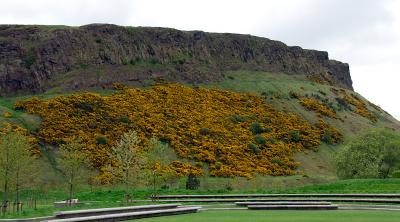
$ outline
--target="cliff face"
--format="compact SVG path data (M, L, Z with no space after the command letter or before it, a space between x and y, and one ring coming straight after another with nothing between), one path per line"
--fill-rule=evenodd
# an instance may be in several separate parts
M199 31L181 31L164 28L124 27L112 25L90 25L78 27L52 26L27 26L1 25L0 30L0 95L7 95L23 92L41 92L57 87L69 89L81 89L100 86L107 87L116 82L121 82L129 85L136 84L143 84L155 78L161 78L171 81L194 83L214 82L222 79L224 71L237 70L242 69L247 70L277 72L290 74L319 75L328 80L333 84L348 89L353 89L348 65L334 60L329 60L327 52L303 49L299 47L289 47L280 42L248 35L211 33L207 33Z

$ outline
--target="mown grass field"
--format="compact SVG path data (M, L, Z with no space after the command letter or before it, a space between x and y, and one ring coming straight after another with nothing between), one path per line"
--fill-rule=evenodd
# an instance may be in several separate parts
M210 222L289 222L345 222L349 221L354 222L398 222L400 217L400 211L392 212L394 211L260 211L238 210L233 210L229 211L205 211L193 214L160 217L135 220L133 221L148 222L182 222L186 221L195 222L201 222L205 221Z
M279 190L273 189L260 189L246 190L236 189L232 190L220 189L202 189L198 190L174 189L166 189L158 190L158 194L228 194L251 193L400 193L400 179L361 179L359 180L343 180L317 185L310 185L297 188L291 188ZM29 217L48 216L57 211L95 208L99 208L123 206L123 189L102 187L94 187L93 190L87 189L83 189L76 193L76 198L83 202L87 202L87 205L78 207L71 207L60 209L55 209L52 204L53 201L62 200L68 197L67 192L62 190L56 191L48 191L45 196L38 196L37 206L37 210L27 207L26 199L29 199L31 193L27 191L22 192L22 201L26 204L22 213L10 213L5 216L0 216L0 218L14 218ZM136 200L141 200L145 199L153 193L148 189L142 189L140 190L132 190L131 193ZM135 205L152 204L155 202L137 202L131 204ZM225 219L229 222L229 217ZM223 217L220 221L224 221Z

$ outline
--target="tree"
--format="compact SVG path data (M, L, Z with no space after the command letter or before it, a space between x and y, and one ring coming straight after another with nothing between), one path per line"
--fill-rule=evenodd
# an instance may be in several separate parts
M0 135L0 174L3 180L3 211L4 213L8 205L9 199L9 195L10 183L14 182L16 187L16 195L15 200L17 204L17 211L19 211L20 199L19 194L21 183L26 175L28 175L24 173L29 169L29 165L34 159L29 151L31 146L27 137L18 132L13 132L11 125L7 125L4 131Z
M72 204L73 193L76 186L79 180L83 176L85 171L87 171L87 158L83 151L85 145L79 139L73 138L65 144L60 145L60 151L58 159L59 168L63 175L67 181L69 193L69 204Z
M387 144L387 146L385 146L381 155L381 158L379 176L383 178L387 178L392 172L394 170L398 167L400 166L400 138L399 141L392 141Z
M156 196L157 184L160 180L164 180L168 175L166 171L166 167L175 160L177 159L175 152L165 143L163 143L155 138L151 138L149 141L146 152L146 157L148 168L150 169L152 178L151 182L153 189L153 196Z
M340 150L338 152L336 156L337 173L339 177L344 178L385 178L399 165L400 155L400 134L394 131L387 129L371 129L363 132Z
M130 177L133 172L138 172L145 162L145 158L143 152L143 148L141 145L141 141L136 132L131 130L122 135L121 139L112 147L109 153L110 158L114 161L114 165L109 167L109 171L115 176L120 176L125 186L125 203L127 204L129 200L129 187Z

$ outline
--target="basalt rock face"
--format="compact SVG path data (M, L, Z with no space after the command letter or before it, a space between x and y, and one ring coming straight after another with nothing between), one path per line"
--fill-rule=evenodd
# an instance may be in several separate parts
M328 59L328 52L303 49L299 47L289 47L281 42L248 35L232 34L208 33L197 31L180 31L166 28L126 27L104 24L77 27L55 26L28 26L0 25L0 95L9 95L22 92L30 93L41 92L57 87L65 89L82 89L101 86L108 87L113 83L118 82L128 84L145 84L150 81L161 78L170 81L193 83L202 83L218 81L222 79L225 71L238 70L264 71L281 73L305 75L320 75L330 80L331 84L352 90L352 84L348 64Z

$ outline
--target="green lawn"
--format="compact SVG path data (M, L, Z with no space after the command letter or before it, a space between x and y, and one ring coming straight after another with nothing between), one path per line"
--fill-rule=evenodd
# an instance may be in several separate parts
M223 189L223 184L227 182L222 178L209 178L209 180L216 180L212 182L219 184L222 189L213 189L187 190L182 188L176 189L167 189L159 190L158 194L222 194L255 193L400 193L400 179L363 179L341 180L329 183L304 186L296 188L280 189L237 189L229 190ZM55 209L52 205L53 200L63 200L69 195L63 190L47 192L46 195L38 195L38 210L34 210L25 205L23 213L11 213L4 216L0 215L0 219L7 218L44 216L53 214L53 212L63 210L72 210L90 208L97 208L123 206L123 191L122 187L96 187L91 191L87 189L76 192L75 197L84 202L89 202L91 204L79 207L60 209ZM152 190L148 189L139 189L135 190L130 190L135 199L145 199L152 194ZM21 192L22 203L27 204L26 200L31 196L32 191L25 190ZM262 182L268 182L268 180L255 181L256 185ZM237 183L241 181L234 180L230 183ZM143 202L139 202L134 205L143 205ZM0 200L3 194L0 191ZM147 203L152 205L152 202Z
M315 222L319 221L328 222L396 222L400 221L400 211L395 212L393 211L260 211L238 210L232 210L230 211L205 211L194 214L190 214L173 216L167 216L163 217L134 220L139 222L184 222L188 221L193 222L205 222L203 221L212 222L214 221L219 222Z

